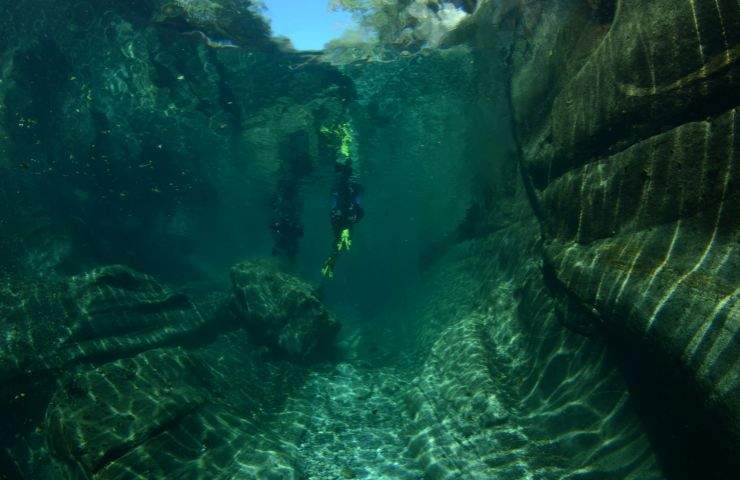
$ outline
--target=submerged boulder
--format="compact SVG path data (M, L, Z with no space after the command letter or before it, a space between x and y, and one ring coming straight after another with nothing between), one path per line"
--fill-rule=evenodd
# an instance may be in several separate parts
M0 457L0 472L17 469L25 474L16 478L58 478L45 470L51 464L38 458L48 459L42 425L48 405L64 378L70 375L86 376L91 369L159 347L177 344L188 344L218 317L207 309L201 310L186 296L172 291L151 277L123 266L98 267L85 273L67 278L50 278L27 280L16 278L0 281L0 413L0 422L5 426L0 433L0 450L7 448L13 458L14 467ZM71 408L83 407L77 401L79 395L91 389L83 380L75 380L70 386ZM115 386L116 394L126 396L125 386L139 376L138 366L117 377L122 384ZM101 458L85 454L85 462L92 469ZM93 416L91 422L114 431L113 425ZM103 396L95 396L96 407L90 407L89 412L107 403ZM167 402L178 407L191 404L175 397ZM178 409L163 408L161 412L163 420ZM155 366L162 376L168 366L161 362ZM142 357L142 362L155 365L151 357ZM198 395L188 393L188 399L195 399Z
M196 334L207 322L187 296L172 291L158 283L154 278L119 265L96 268L89 272L66 279L10 283L0 288L0 330L6 332L0 341L0 380L7 382L21 376L28 376L70 367L76 364L126 356Z
M5 428L0 430L0 472L20 472L10 478L190 478L197 472L208 478L302 478L292 449L283 447L278 437L264 430L263 420L296 388L301 385L308 369L288 360L266 361L264 346L258 345L245 322L230 324L227 306L235 303L232 297L216 293L196 303L160 284L156 279L123 266L104 266L73 277L0 284L0 358L0 419ZM273 275L253 273L249 287L238 281L245 292L265 294L283 301L260 311L252 300L240 305L262 315L247 318L279 318L277 310L284 313L280 329L273 329L276 344L291 354L308 356L336 332L337 325L303 282L286 275Z
M246 262L237 265L230 270L234 296L233 303L233 311L238 318L246 324L256 339L274 352L286 355L294 359L305 359L318 356L331 344L339 330L340 324L331 316L322 303L315 295L312 287L298 278L282 273L267 263L259 262Z
M213 478L233 479L254 478L299 479L300 473L292 453L282 446L277 437L260 429L259 413L269 399L274 405L280 402L268 397L260 398L259 388L251 388L256 382L287 393L296 378L288 370L259 368L258 359L240 346L248 342L243 332L233 332L210 346L195 351L179 347L155 349L65 377L48 406L44 431L47 444L56 460L80 477L99 479L148 478Z
M170 350L153 350L132 358L126 358L71 377L54 395L47 411L46 419L49 444L57 458L74 460L84 472L95 474L106 469L121 458L154 440L160 434L181 425L185 418L197 412L204 405L207 394L195 372L203 371L183 349L177 348Z

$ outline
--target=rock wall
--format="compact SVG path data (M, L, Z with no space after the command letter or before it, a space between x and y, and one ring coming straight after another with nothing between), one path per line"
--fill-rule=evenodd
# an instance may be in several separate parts
M602 336L597 334L587 337L564 328L563 321L573 313L562 310L545 284L541 264L542 248L537 221L527 203L521 183L513 197L497 197L495 204L509 203L509 213L498 229L452 245L428 270L419 342L428 347L418 374L407 394L407 406L410 417L407 449L429 478L504 479L665 479L625 382Z
M543 230L545 271L549 281L565 302L588 314L592 327L605 331L621 361L669 472L677 477L725 478L737 469L740 408L738 389L740 317L738 307L738 259L737 116L740 99L738 53L740 38L740 8L736 2L692 0L688 2L623 0L592 2L574 0L551 2L483 2L463 31L480 46L509 57L510 98L524 178ZM498 27L495 34L481 26L492 20Z
M231 275L234 300L231 304L231 309L235 316L249 329L253 336L277 354L286 355L296 360L308 360L328 355L341 325L335 320L316 296L314 287L294 277L284 274L270 265L257 262L244 262L232 268Z
M74 3L36 0L11 4L0 22L5 42L0 45L0 407L0 473L10 478L306 478L336 459L338 443L359 443L356 469L391 441L379 471L431 478L596 479L729 478L736 469L738 428L737 190L736 149L738 6L730 0L674 2L663 0L484 2L450 39L473 47L403 57L388 63L350 65L343 74L309 56L287 52L268 39L265 25L243 3L140 0ZM254 240L259 234L239 223L271 190L282 142L297 130L306 134L311 153L322 121L339 119L356 93L349 77L357 81L360 98L354 109L367 176L375 175L375 193L393 198L381 205L398 214L391 223L379 208L362 225L389 229L388 245L407 244L392 252L403 265L363 270L366 284L388 277L365 272L401 272L396 281L371 292L365 299L376 304L381 292L417 290L403 314L371 325L377 342L394 351L402 375L371 374L347 364L330 376L273 356L287 351L300 359L319 342L308 331L336 334L336 326L305 283L243 265L234 270L236 293L245 295L226 308L223 294L193 300L128 267L98 265L111 260L186 279L198 266L190 260L198 248L212 252L212 267L249 248L226 248L229 238ZM279 298L283 291L292 303L259 312L238 302ZM424 246L420 290L394 288L419 274L416 253ZM241 326L275 326L267 338L253 338ZM414 223L421 208L450 214ZM408 204L411 187L425 187L422 199ZM292 312L304 309L313 315L291 325ZM267 224L268 214L243 224ZM389 178L407 189L387 189ZM313 380L293 399L308 374ZM406 399L405 416L395 401Z
M3 270L33 275L43 272L76 273L100 264L122 263L173 280L193 279L230 266L248 250L269 251L270 202L280 165L278 150L291 134L300 132L310 139L313 165L320 174L322 162L316 152L320 125L340 117L352 93L352 84L335 69L311 57L284 49L271 40L266 22L248 8L251 2L167 2L155 0L68 2L33 0L7 6L0 24L3 39L13 40L0 43L0 182Z
M467 202L455 217L438 215L431 225L447 232L429 239L421 261L421 279L405 298L405 308L373 321L374 329L391 322L395 327L378 332L380 348L395 349L405 372L412 372L414 379L403 393L406 407L405 429L406 454L427 479L660 479L665 478L623 378L602 334L584 327L587 336L565 329L563 323L586 326L588 321L583 312L571 312L552 295L542 269L543 244L539 224L528 199L517 165L517 150L508 113L506 63L486 49L456 48L383 64L351 66L349 75L358 80L358 104L367 108L377 101L389 106L378 111L389 116L386 125L378 126L369 121L361 141L372 141L375 133L388 149L402 150L395 145L426 145L437 138L434 129L402 128L422 113L427 122L441 115L450 126L440 148L465 153L454 167L438 172L436 156L417 157L396 154L392 168L412 172L401 177L423 188L429 171L442 186L455 183L456 200ZM407 77L404 88L381 88ZM436 87L439 77L446 80L427 97L428 86ZM422 74L431 64L435 73ZM469 169L474 175L458 174ZM468 104L468 109L450 108ZM414 65L420 70L405 71Z
M300 363L309 352L297 352L289 359L272 354L242 316L233 314L233 304L241 302L234 295L214 293L194 301L147 276L120 266L109 266L61 281L40 281L8 286L0 292L0 366L0 418L4 426L0 438L0 472L9 479L26 478L73 479L79 478L120 479L184 476L191 478L266 478L299 478L302 471L294 446L283 444L279 432L270 427L269 417L278 411L294 390L300 387L310 370ZM269 271L271 278L252 278L252 287L288 292L269 302L275 312L282 312L309 303L300 320L282 327L278 341L307 348L321 345L330 351L338 325L298 279ZM330 334L319 330L311 321L311 312L318 312L315 321L328 325Z

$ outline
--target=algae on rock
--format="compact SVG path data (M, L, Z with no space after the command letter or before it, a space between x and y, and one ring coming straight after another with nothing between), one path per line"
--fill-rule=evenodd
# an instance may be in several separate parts
M321 302L315 295L314 288L297 278L284 274L265 262L251 262L240 264L232 268L231 275L234 298L232 304L232 308L235 314L259 341L263 342L276 353L287 355L292 358L303 360L325 355L339 331L340 325L329 313Z
M677 4L668 0L597 2L568 1L560 2L521 2L512 14L519 17L494 33L482 27L497 10L497 2L484 2L476 13L477 28L468 29L468 39L481 46L497 45L509 60L511 112L521 154L520 162L530 198L543 229L545 272L549 283L564 296L563 301L589 314L596 330L603 331L620 361L669 475L725 479L737 470L740 408L738 386L740 316L737 302L738 260L737 117L740 94L737 45L740 40L740 8L736 3L700 1Z

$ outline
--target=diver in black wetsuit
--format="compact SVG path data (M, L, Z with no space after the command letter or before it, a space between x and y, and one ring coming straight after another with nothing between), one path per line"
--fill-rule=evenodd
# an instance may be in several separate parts
M313 165L309 149L309 137L307 131L297 131L289 135L281 142L279 154L280 164L276 189L271 200L272 214L269 225L274 240L272 254L292 264L297 256L300 241L304 233L301 217L303 202L301 196L301 186L313 169Z
M363 187L355 180L350 152L351 132L347 123L334 130L328 132L340 137L341 144L338 148L340 153L340 158L335 161L336 180L332 194L332 206L330 218L334 235L333 239L332 252L322 268L322 273L325 277L332 278L334 267L340 252L344 250L349 250L352 244L351 233L353 227L364 217L364 211L361 205Z
M334 169L338 171L338 180L332 195L332 207L330 217L334 235L334 240L332 252L322 268L324 276L331 278L333 274L333 269L340 252L349 249L352 243L351 234L352 227L364 217L364 211L360 204L363 187L352 179L352 168L350 164L343 164L337 163Z
M341 232L346 229L349 229L361 220L364 215L364 211L361 206L362 194L364 190L361 185L352 179L352 169L351 165L338 163L335 168L339 173L337 185L332 194L332 200L331 221L335 237L338 241L341 237Z

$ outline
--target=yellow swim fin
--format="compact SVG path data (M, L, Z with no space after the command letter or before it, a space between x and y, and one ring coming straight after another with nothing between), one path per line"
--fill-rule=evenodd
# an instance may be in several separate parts
M344 228L341 233L340 239L337 245L337 250L340 251L344 250L349 250L352 244L350 233L350 231L348 228Z
M330 279L333 278L333 269L331 265L330 260L327 260L327 261L324 265L321 270L322 275L325 277Z

